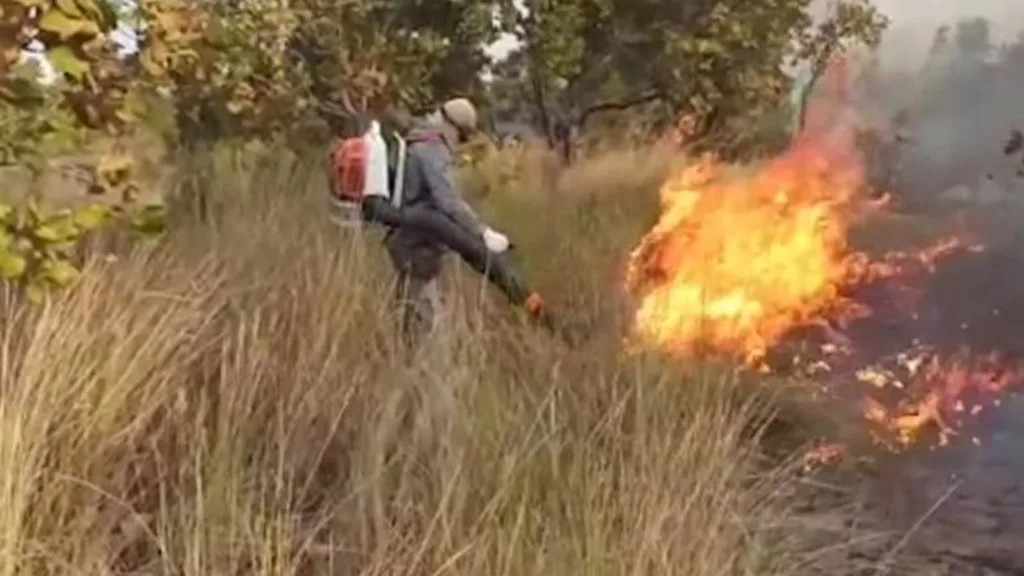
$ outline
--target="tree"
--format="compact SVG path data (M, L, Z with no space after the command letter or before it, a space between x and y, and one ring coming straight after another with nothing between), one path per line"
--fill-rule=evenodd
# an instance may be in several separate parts
M455 95L470 96L482 101L485 90L483 74L492 65L485 49L499 38L500 22L495 18L500 8L496 0L398 0L392 9L401 28L418 32L420 36L426 35L433 36L438 47L432 54L432 59L425 63L428 70L429 98L433 101Z
M90 133L107 137L111 151L96 164L91 189L94 193L121 193L113 202L93 203L76 209L46 210L37 183L23 204L0 204L0 278L23 285L31 299L41 299L49 288L69 284L79 273L74 264L77 241L93 230L123 216L141 225L140 215L148 222L151 210L135 213L127 209L133 206L132 163L119 139L130 132L136 117L138 92L132 67L117 55L117 47L110 37L120 18L115 7L104 0L0 0L0 98L4 114L17 121L14 133L4 132L0 146L9 162L34 167L37 175L44 162L49 143ZM25 49L45 55L59 76L54 87L42 86L37 69L21 61L21 54Z
M901 176L895 190L908 205L929 206L937 195L953 189L974 189L981 181L987 189L994 185L1009 187L1021 163L1021 139L1019 131L1007 141L1008 132L1022 127L1014 124L1024 83L1024 35L998 48L993 45L992 24L984 19L970 18L948 23L937 29L927 64L915 74L902 69L883 70L881 74L884 87L878 95L873 108L899 101L898 105L907 110L907 130L912 141L900 150ZM886 153L885 158L892 159L894 154Z
M450 94L477 96L483 92L481 77L489 63L483 49L496 37L498 29L493 17L493 0L349 0L341 3L331 0L295 0L294 6L299 22L291 41L291 51L309 74L312 99L317 110L335 132L350 129L365 113L395 107L416 111Z
M339 2L328 0L297 0L295 6L300 22L291 39L290 49L296 60L302 64L309 74L311 94L317 112L335 132L351 129L367 111L378 109L387 104L416 102L426 96L431 71L429 63L439 58L443 40L428 31L422 33L405 27L395 10L397 3L391 1L377 2L358 0Z
M1003 47L1001 54L1001 59L1015 76L1024 73L1024 31L1019 32L1014 42Z
M300 65L289 58L289 42L298 25L298 15L287 0L217 0L207 3L196 3L183 0L143 0L140 6L146 25L139 35L144 51L139 64L149 80L149 87L158 89L174 102L179 142L187 147L214 140L235 140L272 139L294 128L308 111L308 76Z
M982 60L987 57L994 47L991 37L991 22L984 18L978 17L959 21L956 26L955 43L961 54L967 57Z
M291 0L214 0L208 3L185 3L179 17L170 18L165 3L179 0L147 0L164 17L147 16L148 26L142 34L144 44L159 43L163 28L179 28L186 22L203 23L189 30L189 40L177 42L187 46L173 62L160 60L151 75L161 72L179 110L179 130L183 143L228 139L241 140L281 138L299 129L304 136L311 131L323 136L352 128L365 113L393 106L415 108L448 93L472 94L481 92L481 74L488 64L483 49L498 33L490 0Z
M782 105L790 82L782 67L795 61L808 62L816 69L823 69L833 55L853 41L875 43L885 22L866 1L854 0L837 4L829 18L816 26L807 12L810 0L775 0L756 2L737 0L698 0L681 5L667 0L526 0L524 10L505 4L506 28L518 37L525 66L526 88L550 143L561 147L566 160L571 159L571 139L597 114L652 104L666 120L686 116L696 118L704 135L723 131L730 124L746 123Z
M795 65L804 62L809 63L811 79L803 94L800 112L801 116L798 129L802 129L806 118L807 100L819 81L831 65L855 44L860 43L873 47L877 45L887 21L878 15L877 11L868 3L858 1L852 2L842 1L833 5L831 14L814 28L804 28L798 32L799 48L792 60Z

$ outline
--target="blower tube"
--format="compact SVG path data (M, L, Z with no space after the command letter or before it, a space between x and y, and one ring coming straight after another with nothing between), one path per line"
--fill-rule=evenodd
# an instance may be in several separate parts
M419 206L396 208L386 198L375 196L365 196L361 208L363 219L391 228L402 227L415 230L438 241L460 256L472 269L483 276L504 293L511 303L516 306L524 305L533 294L519 274L510 258L505 254L496 254L489 251L482 238L468 231L441 213Z

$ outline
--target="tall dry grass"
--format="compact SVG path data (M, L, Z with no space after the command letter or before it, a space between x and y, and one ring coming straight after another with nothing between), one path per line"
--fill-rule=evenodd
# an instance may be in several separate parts
M572 350L525 324L471 276L452 272L447 330L410 358L396 348L388 293L392 279L375 232L353 233L332 228L324 216L318 170L284 154L244 164L225 156L191 168L187 185L214 194L201 219L181 212L164 242L92 261L80 284L41 308L26 307L10 294L4 302L0 369L0 576L63 574L242 575L341 574L472 575L677 574L700 576L804 573L808 559L797 545L802 529L793 509L791 470L763 465L756 442L772 407L723 370L673 365L653 354L624 357L619 349L622 302L613 286L622 257L649 214L657 169L641 169L642 155L585 163L564 181L589 182L590 194L499 194L487 200L497 225L516 237L535 282L561 312L587 320L595 332L587 343Z

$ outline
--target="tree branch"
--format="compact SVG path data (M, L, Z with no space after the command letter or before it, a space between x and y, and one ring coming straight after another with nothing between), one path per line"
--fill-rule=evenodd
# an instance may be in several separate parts
M665 94L660 90L650 90L634 97L621 100L601 102L590 106L582 112L577 123L580 128L585 125L590 116L601 112L612 111L623 111L641 105L658 101L663 99Z

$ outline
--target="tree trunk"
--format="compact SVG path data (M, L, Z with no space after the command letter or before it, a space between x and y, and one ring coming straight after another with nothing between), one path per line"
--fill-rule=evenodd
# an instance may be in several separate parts
M557 125L558 153L563 162L567 165L573 164L577 157L577 141L576 137L579 132L577 125L569 120L561 119Z
M556 130L549 112L541 79L531 70L531 81L532 97L535 110L540 120L546 141L551 148L555 148L557 141Z

